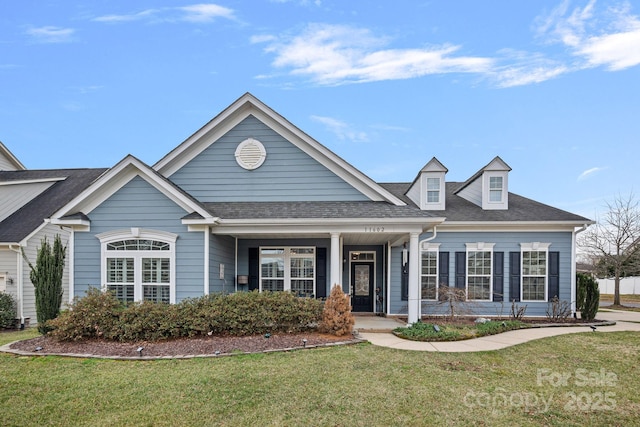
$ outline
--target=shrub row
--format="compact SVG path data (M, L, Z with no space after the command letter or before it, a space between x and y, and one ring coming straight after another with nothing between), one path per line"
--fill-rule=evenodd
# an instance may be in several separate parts
M65 311L57 318L49 321L47 325L52 329L48 334L54 338L63 341L74 341L92 338L100 338L124 342L139 341L153 341L171 338L186 337L209 334L238 336L282 332L297 332L316 328L322 313L322 303L314 299L299 298L288 292L242 292L226 295L215 294L194 299L188 299L174 305L150 302L132 303L125 306L110 293L104 293L97 289L91 289L84 298L75 300L70 309Z

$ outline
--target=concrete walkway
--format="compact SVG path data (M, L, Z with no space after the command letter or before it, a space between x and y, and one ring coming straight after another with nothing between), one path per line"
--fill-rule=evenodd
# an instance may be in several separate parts
M398 320L376 317L356 317L356 329L359 333L359 337L368 341L374 345L405 350L445 352L469 352L497 350L537 339L573 333L593 333L626 331L635 331L640 332L640 312L610 311L600 311L597 316L598 320L616 321L616 325L599 327L594 332L587 326L535 328L511 331L495 335L454 342L421 342L406 340L393 335L389 330L402 325ZM385 332L379 332L386 326L391 327Z

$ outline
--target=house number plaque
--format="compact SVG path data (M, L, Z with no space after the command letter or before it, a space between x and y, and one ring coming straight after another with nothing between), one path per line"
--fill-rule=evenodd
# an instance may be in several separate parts
M382 226L365 226L364 228L365 232L370 233L380 233L384 232L385 228Z

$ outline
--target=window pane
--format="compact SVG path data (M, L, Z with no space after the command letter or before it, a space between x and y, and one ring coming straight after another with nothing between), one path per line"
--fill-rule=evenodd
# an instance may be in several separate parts
M166 285L143 285L143 299L146 301L150 301L162 303L170 303L170 287Z
M468 300L490 300L490 282L488 277L469 277L468 282Z
M544 301L546 292L546 279L541 277L524 277L523 280L523 300L531 300Z
M272 279L263 279L262 282L262 290L265 291L283 291L284 289L284 280Z
M134 283L134 258L107 258L107 283Z
M433 300L437 299L437 278L432 276L421 276L421 298L424 299Z
M291 285L291 291L296 295L300 297L310 297L314 295L314 280L293 280L292 278Z
M127 285L111 284L107 286L107 290L113 293L118 300L125 302L134 302L134 285Z
M167 258L142 258L142 283L170 283L170 260Z

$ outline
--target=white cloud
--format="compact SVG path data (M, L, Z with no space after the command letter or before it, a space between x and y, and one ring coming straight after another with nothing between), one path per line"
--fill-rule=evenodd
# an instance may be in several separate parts
M386 47L390 44L390 39L375 36L367 29L339 25L321 24L310 24L300 34L280 40L274 40L268 43L264 51L275 54L273 65L278 68L289 68L291 74L307 76L319 84L332 85L346 83L414 78L430 74L438 74L455 72L472 73L484 73L491 69L494 61L490 58L455 55L460 46L444 45L424 48L390 49Z
M94 21L103 22L111 22L115 23L120 22L136 21L151 17L160 12L160 9L148 9L143 11L136 13L125 15L107 15L98 17L93 19Z
M494 70L489 73L499 87L511 87L539 83L559 76L572 70L563 63L549 59L540 54L505 49L500 52L504 57L502 61L508 65L496 66Z
M116 23L146 20L156 22L168 22L183 21L195 23L202 23L211 22L218 18L235 19L233 10L213 3L203 3L179 7L152 9L147 9L136 13L116 15L116 14L100 16L93 19L93 21L112 23Z
M64 28L52 26L42 26L44 27L32 28L27 29L26 34L34 38L37 42L44 43L64 43L72 41L72 37L75 32L75 30L71 28Z
M341 140L346 140L354 142L368 142L369 138L365 132L352 130L349 125L337 119L323 116L317 116L313 115L311 119L324 125Z
M605 169L606 168L600 167L593 167L595 168L591 168L584 171L579 175L577 179L578 181L582 181L586 179L592 175Z
M565 0L547 16L538 18L538 34L553 43L560 43L569 48L571 54L583 60L584 62L576 68L588 68L603 66L612 71L620 70L635 66L640 64L640 19L631 13L630 3L618 3L601 12L596 10L596 0L590 0L586 5L569 10L569 2Z
M225 7L214 4L197 4L193 5L177 8L186 12L186 15L181 19L192 22L209 22L219 17L230 19L234 19L234 14L233 10Z

